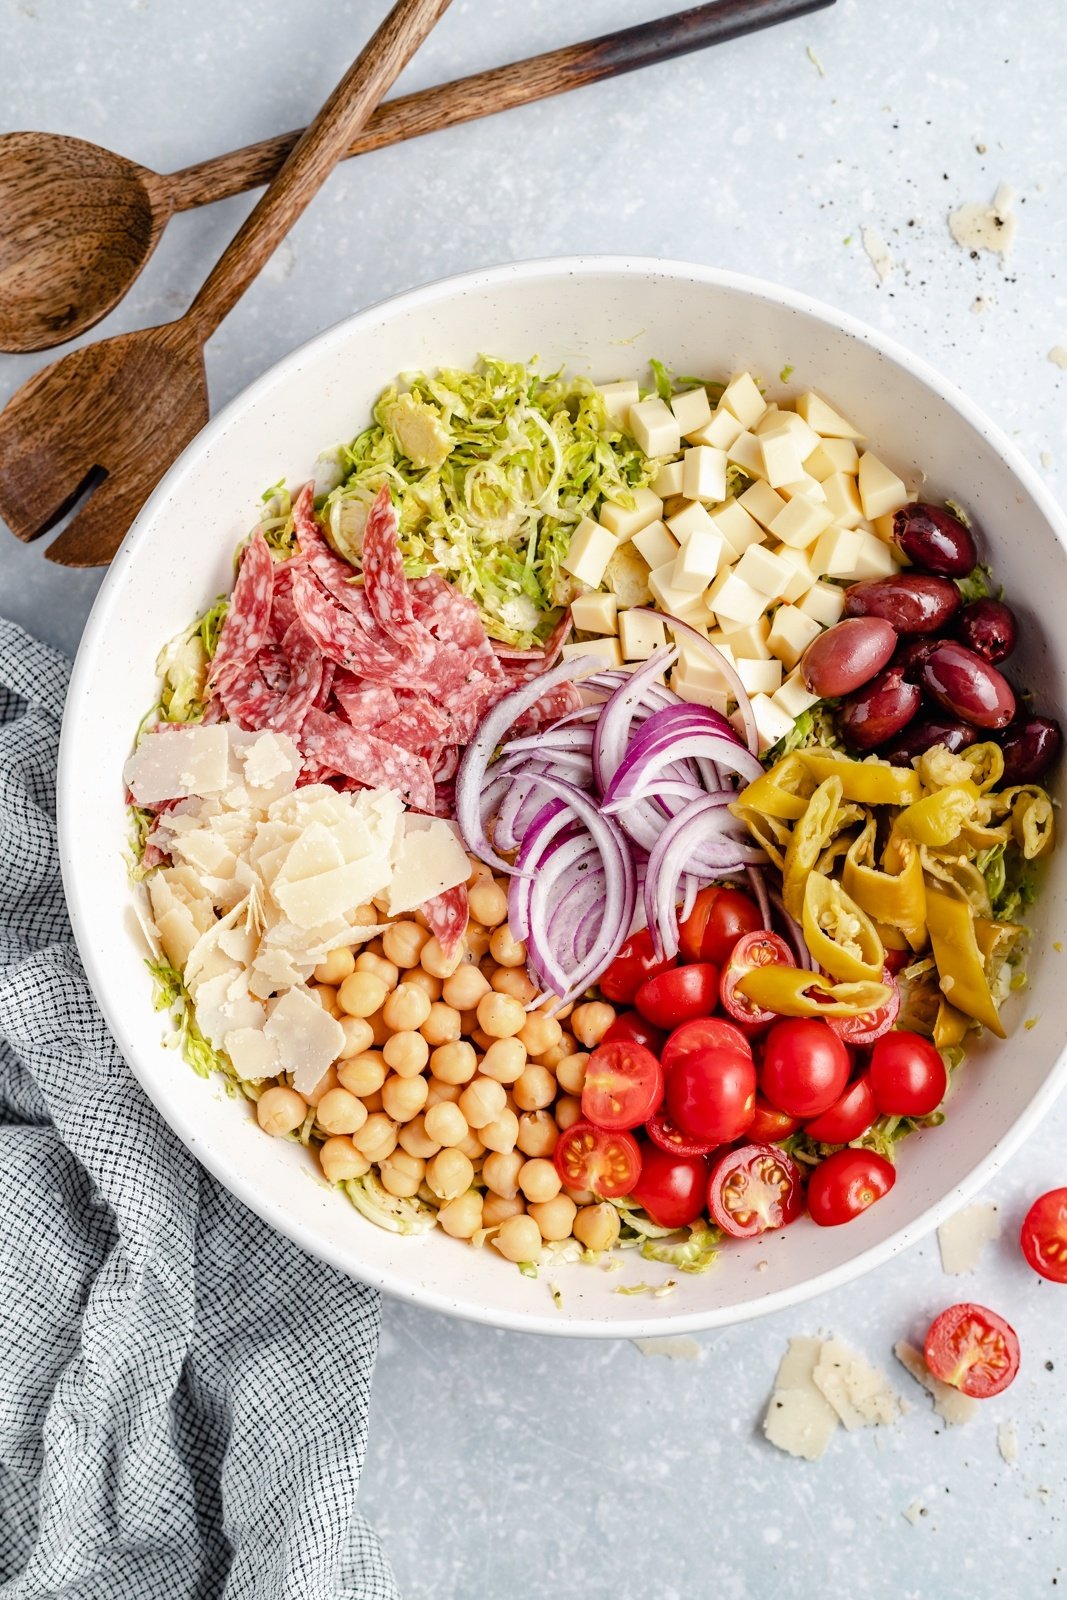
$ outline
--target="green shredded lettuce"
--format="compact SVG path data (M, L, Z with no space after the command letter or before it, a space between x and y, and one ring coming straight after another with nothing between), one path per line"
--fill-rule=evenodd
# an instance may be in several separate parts
M792 364L786 363L779 372L779 378L782 383L787 383L792 376L795 369Z
M632 1296L644 1294L648 1294L656 1298L664 1297L672 1292L677 1286L675 1280L667 1279L663 1283L656 1285L643 1282L631 1285L618 1285L613 1292L620 1295Z
M984 878L994 920L1005 922L1017 922L1033 903L1038 891L1038 868L1036 862L1027 860L1013 839L1002 842L977 856L976 863Z
M163 682L155 720L176 723L195 723L201 720L205 711L208 668L216 652L220 634L230 605L229 596L220 596L191 626L168 643L157 658L157 672Z
M668 404L671 400L673 392L672 383L667 369L663 362L652 357L649 363L653 376L655 389L657 396Z
M292 500L284 479L262 491L261 499L264 507L258 527L269 547L283 559L293 554L295 547L295 530L292 515Z
M146 965L154 981L153 1003L157 1011L170 1010L175 1026L175 1033L168 1042L178 1048L187 1064L201 1077L207 1078L214 1072L219 1072L232 1084L236 1078L228 1056L213 1047L201 1032L196 1020L194 1007L180 971L165 960L147 960Z
M518 1270L522 1275L536 1280L539 1276L537 1264L531 1261L526 1261L517 1263Z
M796 750L814 745L831 748L839 748L840 744L833 718L833 711L837 701L828 700L820 702L804 711L795 719L793 728L761 758L767 767L773 766L780 759Z
M701 1274L709 1270L717 1257L720 1238L720 1232L701 1218L689 1226L689 1238L671 1244L648 1238L640 1249L643 1259L665 1263L689 1274Z
M995 582L990 567L978 564L966 577L956 580L956 585L965 603L978 599L997 596L1001 592Z

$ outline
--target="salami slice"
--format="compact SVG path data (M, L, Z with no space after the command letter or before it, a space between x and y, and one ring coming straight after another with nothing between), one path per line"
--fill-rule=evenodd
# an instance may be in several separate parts
M290 660L283 641L276 643L272 641L264 645L255 657L255 664L268 688L276 694L284 693L289 684L291 673Z
M528 682L554 665L572 628L570 609L565 611L541 650L533 651L522 651L495 644L493 648L509 679L511 686Z
M364 531L361 557L365 594L372 613L382 631L409 650L427 655L428 631L416 621L409 581L405 576L397 536L397 521L387 486L383 486L369 511Z
M393 682L398 674L396 657L385 641L377 642L369 636L350 613L346 612L309 572L298 572L293 578L293 598L298 615L324 655L338 665L349 669L358 676L389 683Z
M262 534L257 530L244 549L228 612L222 627L210 674L212 682L218 681L222 673L247 666L268 641L273 597L273 560Z
M281 647L288 662L288 683L264 712L260 727L287 734L296 740L321 690L325 661L316 644L298 618L287 631Z
M397 714L400 706L396 695L388 684L361 680L344 668L336 668L333 684L334 696L348 720L354 727L372 729Z
M374 731L378 737L397 744L405 749L427 757L432 753L435 761L440 743L451 730L451 717L427 699L420 700L413 697L410 702L402 705L395 715L377 726Z
M503 685L504 675L474 602L460 593L436 574L431 574L411 584L415 615L439 641L456 646L465 653L471 665L482 675Z
M432 934L436 937L447 961L458 951L466 934L469 918L467 889L464 883L440 894L424 903L422 910Z
M262 718L276 697L264 679L255 660L242 667L230 669L219 678L217 685L217 693L228 719L245 731L254 731L259 728Z
M580 691L573 683L563 682L549 689L517 718L510 732L516 734L535 732L544 725L572 711L578 710L583 703Z
M298 562L290 561L275 566L271 619L271 636L280 644L287 630L296 619L296 611L292 596L292 581L294 569L305 565L301 557Z
M375 735L352 727L338 718L313 708L307 715L297 743L302 753L311 762L356 780L362 786L392 788L413 809L432 812L435 800L433 780L428 764L420 757L390 744Z

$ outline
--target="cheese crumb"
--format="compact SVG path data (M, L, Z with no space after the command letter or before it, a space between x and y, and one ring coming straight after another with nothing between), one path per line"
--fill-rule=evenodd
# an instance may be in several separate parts
M901 1514L914 1526L918 1526L921 1520L926 1514L926 1509L919 1500L914 1500Z
M933 1398L935 1413L950 1425L960 1425L973 1419L978 1409L977 1401L937 1379L929 1370L921 1353L905 1341L900 1341L894 1346L897 1358L913 1378L926 1389Z
M962 205L949 215L948 224L953 238L960 247L969 251L982 250L999 254L1003 260L1014 240L1018 221L1010 209L1015 195L1009 186L1003 184L998 187L992 203L973 202Z
M1014 1421L1006 1420L999 1425L997 1435L997 1442L999 1453L1006 1464L1013 1465L1017 1463L1019 1458L1019 1450L1017 1429Z
M992 1202L980 1202L957 1213L938 1228L938 1240L943 1271L950 1275L960 1275L975 1271L987 1244L1001 1237L1002 1228L996 1204Z
M884 283L889 277L895 264L885 240L877 230L869 226L864 226L861 231L864 248L880 280Z
M1061 369L1067 370L1067 348L1058 344L1052 347L1048 353L1048 360Z

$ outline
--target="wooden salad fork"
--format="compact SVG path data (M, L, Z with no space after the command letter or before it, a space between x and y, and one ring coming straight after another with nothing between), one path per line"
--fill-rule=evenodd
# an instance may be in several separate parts
M108 339L72 352L27 381L0 414L0 513L17 537L29 542L49 529L86 490L88 498L46 553L50 560L79 568L109 562L150 491L207 420L209 413L203 347L314 196L398 75L452 0L399 0L293 149L266 192L227 247L184 316L174 322Z

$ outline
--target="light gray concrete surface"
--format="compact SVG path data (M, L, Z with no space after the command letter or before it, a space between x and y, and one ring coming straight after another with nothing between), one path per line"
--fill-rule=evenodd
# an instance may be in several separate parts
M617 1600L744 1600L759 1595L853 1594L878 1600L1033 1597L1067 1586L1067 1292L1034 1280L1012 1242L1029 1197L1067 1179L1063 1104L989 1191L1002 1205L1006 1234L971 1279L945 1279L932 1241L841 1292L770 1320L701 1338L696 1361L643 1357L630 1343L569 1343L494 1333L387 1304L361 1507L380 1526L410 1600L610 1596ZM681 62L364 159L338 172L207 350L212 401L217 408L294 344L367 302L442 274L513 258L577 251L661 253L753 272L814 293L892 333L940 367L999 420L1056 488L1067 454L1067 375L1047 355L1067 340L1067 171L1063 95L1067 26L1062 1L840 0L831 11ZM298 7L189 0L0 0L5 80L0 126L50 129L90 137L160 169L174 168L306 120L385 7L381 0L306 0ZM784 1459L759 1438L756 1425L788 1335L830 1329L889 1371L896 1337L917 1336L942 1305L968 1296L1001 1308L1020 1330L1025 1362L1016 1386L966 1427L947 1430L899 1368L892 1375L914 1406L895 1428L839 1436L819 1465ZM664 12L662 1L457 0L403 81L413 88ZM142 279L104 333L177 315L251 203L244 198L175 219ZM0 609L69 651L75 648L98 576L54 570L35 549L0 536ZM990 199L1001 181L1017 190L1018 238L1004 270L992 254L973 259L949 238L947 212L965 201ZM0 400L48 360L0 357ZM882 283L861 243L865 226L880 233L896 265ZM1010 1466L997 1453L998 1424L1017 1423L1021 1457Z

